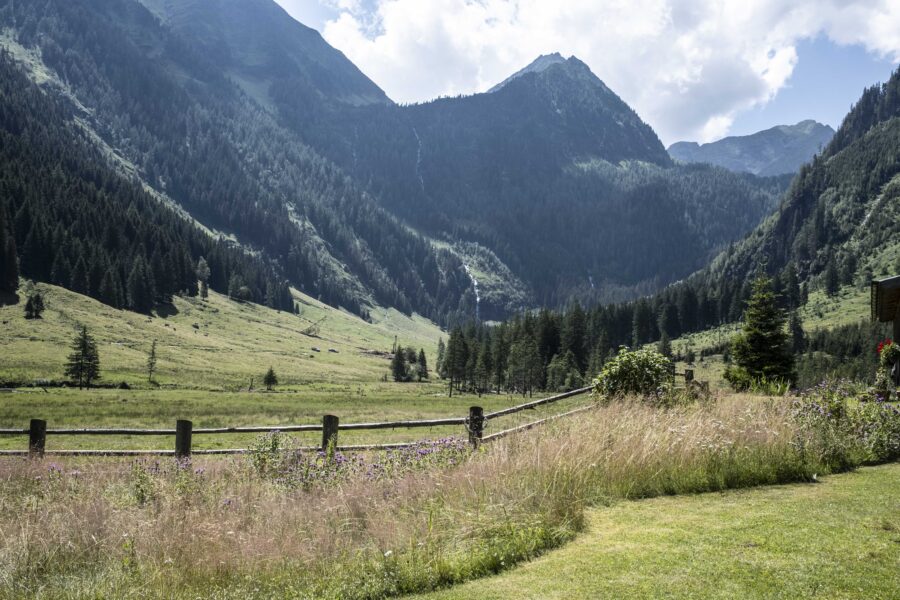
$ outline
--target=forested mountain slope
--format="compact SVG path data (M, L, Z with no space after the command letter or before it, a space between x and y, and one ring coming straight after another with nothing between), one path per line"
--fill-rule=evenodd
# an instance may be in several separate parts
M875 275L900 270L900 69L885 84L866 89L822 154L801 169L776 212L743 240L721 253L710 265L690 277L659 292L627 303L593 306L586 310L575 304L563 312L526 313L494 328L456 328L449 337L445 368L452 369L456 381L475 390L507 383L506 374L534 364L532 385L566 389L579 386L584 376L597 373L603 361L625 344L636 347L665 338L672 339L741 320L753 281L759 272L770 274L782 308L798 314L812 292L819 307L805 306L807 316L818 311L819 323L842 324L836 332L818 331L805 340L796 331L803 326L798 317L791 317L794 351L809 349L799 370L806 370L807 384L832 369L864 378L871 376L874 339L885 335L885 329L856 321L866 317L866 301L858 302L847 293L851 283L865 288ZM701 350L706 355L727 352L732 329L710 332ZM852 314L822 316L822 299L831 296L831 309ZM680 342L681 352L691 342ZM839 302L840 295L850 303Z
M295 22L271 0L37 0L29 2L0 1L0 40L20 70L60 107L63 115L54 127L79 131L90 168L114 170L205 234L256 258L282 290L289 284L328 303L362 314L375 304L418 313L446 324L476 316L495 320L527 307L564 305L571 300L614 301L651 293L703 266L715 253L757 225L774 207L787 179L755 177L705 165L675 166L652 129L576 57L544 56L488 93L400 107L315 32ZM16 231L15 240L25 276L48 279L25 248L27 232ZM49 212L47 226L80 240L90 237ZM268 285L257 280L244 295L265 302ZM24 210L22 201L4 198L11 219ZM476 310L475 277L483 281L481 311ZM100 297L93 281L86 293Z
M299 106L334 102L351 105L386 104L392 103L384 93L341 53L327 44L318 32L295 21L277 4L268 0L139 0L156 14L192 48L201 51L206 58L261 104L268 105L273 97L284 97Z
M801 279L815 283L830 267L853 273L862 262L888 244L896 243L900 230L900 69L886 83L868 88L850 112L823 153L804 166L791 185L776 213L733 249L719 256L710 267L696 277L718 282L748 276L761 264L772 274L794 265Z
M738 239L770 213L788 179L761 179L707 166L674 166L654 132L577 58L540 58L540 68L526 69L492 92L407 106L377 106L321 111L313 123L305 107L279 103L281 117L311 143L365 183L382 205L434 238L475 243L494 253L530 290L530 305L562 305L572 299L611 301L648 293L699 268L727 243ZM486 305L482 313L495 317L509 314L499 305Z
M198 279L194 268L202 255L210 267L210 287L225 294L232 279L252 290L270 306L282 309L294 309L289 290L277 271L263 261L210 236L162 204L138 184L110 168L86 131L74 124L70 107L43 93L37 85L28 80L5 50L0 52L0 238L13 240L0 245L5 275L15 271L15 254L19 254L19 271L28 277L61 285L80 293L92 296L111 306L147 311L157 302L168 302L175 293L198 294ZM18 281L4 277L0 291L14 292Z
M694 142L678 142L668 147L668 152L673 159L687 163L701 162L721 166L736 172L747 172L763 176L787 174L794 174L831 140L835 132L831 127L807 119L791 126L785 125L778 126L746 136L730 136L717 141L701 145Z
M211 57L166 28L143 6L132 0L41 0L25 2L0 1L0 24L4 29L3 44L16 57L15 68L29 75L61 107L60 128L85 131L84 140L100 152L83 152L89 165L76 167L70 175L77 180L113 164L164 200L170 200L208 228L226 236L271 265L285 280L321 300L362 313L374 302L437 319L473 312L470 283L457 256L436 248L378 207L365 192L336 167L300 141L296 133L281 126L229 78ZM358 78L322 87L356 103L364 94L383 102L383 95L357 72ZM82 239L86 234L54 215L34 206L25 209L48 219L47 227ZM16 231L24 275L45 278L27 265L46 261L28 256L27 240ZM10 213L24 210L12 196L2 197ZM110 193L109 202L127 207L125 198ZM266 290L251 288L253 300L262 301ZM26 131L9 130L27 145ZM47 193L64 196L64 188L54 188ZM61 135L52 134L46 142L52 146ZM20 106L22 110L36 110L28 101Z
M633 339L642 343L658 339L663 330L671 337L738 320L752 280L760 270L772 276L787 308L797 308L810 290L820 289L832 295L839 286L854 283L866 286L872 278L875 264L885 265L885 258L900 255L900 70L896 70L888 82L866 89L822 153L801 168L775 213L741 241L719 254L710 265L657 295L618 308L633 316Z

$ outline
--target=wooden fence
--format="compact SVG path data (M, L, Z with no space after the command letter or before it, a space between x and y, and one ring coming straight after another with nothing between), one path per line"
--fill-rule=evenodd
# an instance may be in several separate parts
M485 423L495 419L590 392L592 388L587 387L487 413L479 406L470 407L468 416L428 420L412 420L365 423L340 423L338 416L324 415L321 424L211 428L194 428L190 420L177 420L175 429L146 429L116 428L98 429L74 428L48 429L46 420L32 419L28 429L0 429L0 436L28 436L28 450L1 450L0 455L42 457L46 454L77 456L118 456L169 455L184 459L192 455L240 454L248 451L244 448L197 450L191 449L194 435L212 435L246 433L295 432L323 432L321 445L300 447L301 452L325 450L331 447L341 451L356 451L398 449L415 446L423 441L401 443L337 446L338 431L416 428L443 426L463 426L473 447L519 431L523 431L565 416L576 414L591 407L587 406L484 436ZM47 435L139 435L174 436L174 450L46 450Z

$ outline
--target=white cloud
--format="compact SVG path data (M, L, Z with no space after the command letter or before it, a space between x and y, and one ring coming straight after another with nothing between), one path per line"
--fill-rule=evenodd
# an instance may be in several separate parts
M318 0L338 14L322 28L326 41L339 48L397 102L425 101L438 96L484 91L539 55L555 51L577 56L651 124L667 143L681 138L708 141L726 134L737 112L767 102L786 84L797 62L796 43L823 33L839 44L861 44L871 52L900 62L900 3L895 0L868 1L810 0L366 0Z

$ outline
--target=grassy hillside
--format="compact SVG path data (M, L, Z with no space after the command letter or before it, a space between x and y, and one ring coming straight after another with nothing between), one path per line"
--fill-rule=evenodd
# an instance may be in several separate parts
M573 598L895 598L900 583L897 545L900 541L900 504L894 492L900 484L900 465L894 464L826 478L821 484L805 484L692 496L668 497L620 504L590 511L587 532L568 546L504 575L420 597L436 599Z
M145 365L152 341L157 339L158 371L156 379L163 388L230 391L247 388L252 377L258 387L267 368L272 365L285 387L375 382L388 372L388 360L395 334L404 346L423 347L433 364L440 330L425 318L408 317L392 309L373 310L373 324L300 294L295 295L303 308L299 316L248 303L238 303L212 291L208 299L175 297L173 304L149 316L116 309L56 286L38 284L47 308L40 320L24 320L22 302L0 307L0 339L6 352L0 363L0 380L26 382L38 379L61 380L70 341L80 325L86 325L98 342L104 382L124 381L133 386L148 387Z
M0 382L61 381L72 337L83 323L97 339L103 383L127 382L132 390L23 387L1 396L0 427L26 427L30 418L45 418L52 427L172 427L177 418L190 418L196 427L317 423L325 413L338 415L344 422L355 422L464 416L472 403L493 410L523 401L519 396L447 396L445 384L436 379L421 383L396 383L382 380L389 372L389 354L396 335L401 345L424 349L431 369L435 367L437 342L442 332L426 319L385 309L372 310L373 324L295 292L303 310L299 316L253 304L236 302L212 291L206 301L195 298L175 298L173 305L150 316L115 309L57 286L37 284L47 307L41 320L25 320L22 303L0 306ZM47 448L171 448L172 438L151 436L51 436ZM341 443L387 442L465 434L459 426L429 429L342 433ZM490 425L497 430L584 402L582 397L495 421ZM246 447L255 435L197 436L196 448ZM147 382L146 357L154 338L159 346L156 385ZM262 390L262 376L273 365L280 382L273 393ZM0 449L23 449L23 437L0 437ZM318 443L317 435L296 436L301 443ZM248 389L252 377L255 389ZM24 286L18 296L25 298Z

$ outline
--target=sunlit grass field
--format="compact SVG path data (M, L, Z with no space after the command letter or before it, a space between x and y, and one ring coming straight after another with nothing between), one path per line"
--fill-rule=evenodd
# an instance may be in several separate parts
M174 428L176 419L190 419L195 428L242 426L320 424L324 414L338 415L342 423L352 423L466 417L471 405L481 406L488 412L528 401L520 396L504 395L456 395L449 399L443 384L416 384L375 383L354 385L312 385L305 389L280 392L222 392L195 390L103 390L52 389L45 393L36 388L1 395L0 428L27 428L31 417L48 421L48 428ZM46 449L173 449L173 436L135 436L49 435ZM341 431L339 438L340 445L413 441L417 439L467 435L462 425L408 429L383 429L367 431ZM486 434L592 402L588 396L581 396L489 421ZM194 435L193 447L197 449L246 448L258 434L233 434L201 435ZM27 446L27 436L0 436L0 450L24 450ZM320 432L290 434L300 445L320 444Z
M446 384L433 376L430 381L406 383L389 382L389 354L396 338L401 345L425 349L431 370L435 367L437 340L444 334L428 320L383 309L375 309L371 323L297 293L302 309L300 316L234 301L213 292L207 300L175 298L172 310L151 316L116 310L58 287L40 284L47 308L41 320L24 320L21 302L0 307L0 380L32 384L39 380L61 381L71 339L83 323L97 339L103 384L126 382L132 389L43 387L30 385L0 394L0 428L25 428L32 417L47 420L49 428L173 428L177 419L191 419L195 428L236 426L318 424L326 413L337 415L343 423L464 417L472 404L490 411L524 402L523 397L503 395L455 395L449 399ZM50 436L46 449L171 449L175 441L169 436ZM341 432L340 444L386 443L447 436L465 436L463 427ZM559 404L489 422L488 433L588 402L587 398L574 398ZM256 438L255 434L195 435L193 444L196 449L244 448ZM145 367L152 340L157 340L158 365L153 384L149 383ZM23 436L0 436L0 450L23 450L28 442ZM273 391L266 391L261 382L267 367L273 366L280 382ZM320 443L320 433L292 435L302 445Z
M388 372L389 355L396 337L402 345L423 348L433 364L440 330L430 322L418 316L409 317L391 309L373 309L372 324L346 312L322 304L302 294L295 294L301 307L301 315L277 311L255 304L237 302L211 291L208 299L174 297L172 305L149 316L111 308L91 299L52 285L38 284L47 308L40 320L27 320L23 318L24 288L17 304L0 306L0 341L3 351L0 361L0 380L27 383L37 380L64 380L64 366L73 335L84 324L98 342L103 384L124 382L132 386L150 388L145 367L152 342L156 339L158 359L155 383L164 388L229 391L260 386L263 376L270 365L276 370L282 389L328 384L365 384L377 382Z

